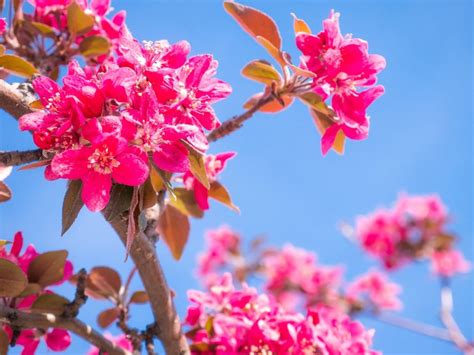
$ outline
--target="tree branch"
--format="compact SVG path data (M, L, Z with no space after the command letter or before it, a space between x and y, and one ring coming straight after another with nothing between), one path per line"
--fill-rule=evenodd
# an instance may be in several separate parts
M211 131L207 136L208 142L214 142L226 136L242 127L244 122L249 119L261 108L265 105L277 99L275 96L270 94L264 96L255 103L253 107L241 114L233 117L224 122L217 128Z
M441 283L441 303L440 318L447 330L451 340L455 345L467 355L474 355L474 345L470 344L465 337L462 332L454 318L452 314L453 306L453 300L452 291L447 278L442 278Z
M7 166L17 166L41 160L44 158L42 149L36 149L34 150L22 151L18 151L0 152L0 165Z
M0 108L1 108L17 119L19 119L22 115L33 112L29 105L27 95L23 95L21 91L4 81L0 79Z
M6 323L14 327L29 329L38 328L58 328L68 330L104 351L111 355L129 355L130 353L114 344L89 326L77 319L70 319L56 316L52 314L29 313L8 307L0 305L0 322Z
M147 228L145 233L139 233L136 237L130 249L130 255L138 271L146 291L149 297L152 310L155 320L159 328L158 336L162 343L167 355L189 354L189 347L181 328L181 324L174 305L171 292L166 281L164 274L158 259L153 241L156 237L156 231L152 228ZM125 246L127 241L127 217L122 215L109 222ZM160 209L156 206L146 210L148 225L153 225L159 217Z

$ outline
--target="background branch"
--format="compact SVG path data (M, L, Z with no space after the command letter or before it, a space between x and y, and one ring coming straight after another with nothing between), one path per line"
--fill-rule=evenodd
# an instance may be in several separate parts
M8 324L13 327L16 327L28 329L41 328L45 329L50 328L58 328L68 330L92 344L111 355L128 355L130 353L117 346L87 325L79 320L60 317L51 314L29 313L0 305L0 322Z
M0 79L0 107L18 120L24 114L33 112L29 105L28 95L23 93L12 85Z

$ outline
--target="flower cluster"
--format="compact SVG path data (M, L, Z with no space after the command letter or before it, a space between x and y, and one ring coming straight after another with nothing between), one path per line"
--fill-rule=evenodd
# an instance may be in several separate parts
M34 354L40 342L43 337L47 346L51 351L65 351L69 346L71 342L71 336L66 330L54 328L47 331L36 329L22 329L15 343L23 347L22 355ZM0 259L6 259L18 265L26 275L31 262L39 255L33 245L28 245L22 254L23 242L22 234L19 232L14 235L14 240L8 252L4 246L0 250ZM15 308L19 310L29 310L40 294L49 293L49 289L45 289L23 296L18 296L13 298L3 297L0 302L6 306ZM59 281L56 285L62 284L72 275L73 271L72 264L68 261L65 262L63 279ZM13 329L9 326L4 324L3 328L11 339L13 336Z
M75 42L79 45L84 40L93 36L101 36L107 39L110 43L114 44L120 38L128 33L128 30L125 23L126 11L117 12L111 19L106 16L113 10L111 6L111 0L59 0L55 1L35 0L28 0L34 6L34 13L25 15L27 20L46 25L56 30L61 34L67 34L75 31L74 30L69 22L68 15L69 12L69 18L74 15L78 16L76 21L81 22L87 22L90 18L91 26L85 26L86 29L80 33L73 33L75 36ZM79 10L82 14L72 14L71 4L78 6L77 13Z
M227 273L206 293L192 290L187 293L191 304L184 323L192 328L187 333L192 342L191 347L193 353L204 353L231 354L251 353L300 354L306 353L329 354L377 354L371 348L373 330L366 330L359 322L353 321L346 315L327 308L321 307L309 310L306 316L286 311L266 295L257 293L255 289L245 285L239 290L233 286L231 274Z
M230 86L214 77L218 63L209 55L188 56L191 47L184 41L171 45L166 41L146 42L143 46L128 35L119 39L114 60L100 66L81 68L77 62L71 61L61 87L49 78L41 77L34 79L33 85L45 109L23 116L20 120L20 129L32 131L34 140L38 147L53 154L53 158L45 173L47 179L82 179L82 200L91 211L101 211L109 202L112 183L137 186L145 182L148 177L150 165L167 172L176 173L190 172L189 151L202 155L209 147L203 130L217 128L219 122L212 108L213 103L227 96L231 91ZM217 173L223 168L223 160L214 163L209 159L209 164ZM203 193L196 193L203 198L198 199L204 205Z
M312 89L325 100L331 97L332 107L335 113L332 124L325 130L322 139L322 149L324 154L331 148L339 131L351 139L364 139L368 136L369 128L369 119L366 113L368 106L376 99L384 93L384 87L379 85L375 86L376 80L376 75L384 69L387 64L382 56L368 53L368 43L360 38L353 38L349 35L343 36L340 31L339 24L339 13L332 11L328 19L323 21L323 31L315 35L303 32L297 33L296 40L297 46L302 53L300 66L314 74ZM358 88L369 88L364 91L358 91Z
M324 266L317 263L317 256L313 253L287 244L281 250L271 251L265 254L262 260L263 275L265 276L265 289L273 295L277 301L289 309L293 309L303 297L303 301L307 307L317 304L324 304L334 306L339 302L339 288L341 284L343 272L342 267L334 266Z
M362 307L371 307L374 311L385 310L401 310L402 304L398 296L401 291L401 287L397 284L389 281L385 275L376 270L372 270L361 276L349 284L346 290L346 296L350 303L357 303Z
M430 257L433 261L433 271L442 275L452 275L457 272L464 272L468 270L467 263L459 252L453 250L454 237L447 233L446 226L449 219L446 208L438 196L410 196L404 195L399 198L391 209L380 209L366 216L359 216L356 222L356 237L365 251L379 259L387 269L393 269L412 261Z

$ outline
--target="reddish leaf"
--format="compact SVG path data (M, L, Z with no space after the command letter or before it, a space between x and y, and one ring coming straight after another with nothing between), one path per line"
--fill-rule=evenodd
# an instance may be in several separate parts
M233 210L237 212L240 212L239 208L233 204L231 197L229 193L225 187L217 181L216 181L211 184L211 187L209 191L209 197L213 198L218 201L222 203Z
M111 268L103 266L99 266L92 269L88 276L87 287L91 289L95 294L100 296L94 298L101 298L99 297L107 298L109 297L118 298L122 284L120 276L117 271ZM93 297L96 295L90 295Z
M58 282L62 280L64 276L64 271L66 260L69 253L65 250L60 250L58 251L51 251L38 255L30 264L28 268L28 281L31 283L36 283L43 287L45 287Z
M204 160L203 154L198 151L191 145L183 141L183 142L187 148L189 153L188 158L190 165L190 169L194 177L207 189L209 189L210 185L207 175Z
M184 188L174 188L175 196L170 198L170 204L179 210L183 214L197 218L203 218L204 213L197 204L195 199L194 192L188 190Z
M256 37L257 42L263 46L268 52L282 67L286 66L286 62L284 58L283 53L280 49L276 47L270 42L265 38L260 36Z
M8 260L4 259L0 259L0 297L14 297L19 295L26 287L28 283L27 277L20 267L14 263Z
M276 113L282 111L287 108L291 105L293 101L293 97L289 96L282 96L281 98L282 102L283 100L284 106L280 101L276 99L266 104L259 109L260 112L269 113ZM245 109L249 109L253 107L258 101L261 98L262 94L260 93L251 97L243 106Z
M130 299L129 303L134 304L144 304L149 302L149 298L147 293L144 291L137 291L133 293Z
M256 38L259 36L264 38L275 47L280 50L281 46L281 38L277 26L272 18L266 14L256 9L231 1L225 1L224 6L225 10L238 22L241 27L253 37Z
M45 313L51 313L57 315L61 315L64 311L65 307L70 301L63 297L53 293L49 293L47 294L43 294L38 297L31 306L31 310L34 312Z
M190 228L188 217L172 206L167 204L158 221L157 231L158 231L169 248L173 256L176 260L180 259L189 236Z
M114 307L114 308L107 309L103 311L99 314L97 318L97 322L100 327L104 329L110 326L118 317L120 313L119 309Z
M69 182L63 202L62 211L62 231L61 235L64 235L71 226L72 226L84 204L81 197L82 185L81 180L73 180Z
M94 17L85 13L79 5L74 1L67 7L67 22L69 31L73 34L77 35L84 34L90 31L94 24Z
M4 183L5 182L0 181L0 203L5 202L11 199L12 195L12 193L8 186Z
M10 343L9 337L8 335L3 328L0 328L0 354L8 354L8 351Z
M108 53L110 49L110 44L108 40L104 37L96 35L85 38L79 45L79 50L83 56L87 57L91 57L103 55Z
M36 69L32 64L20 57L13 55L8 54L0 56L0 68L2 68L6 71L12 74L23 77L30 78L37 73Z
M20 168L17 170L21 171L35 169L41 167L46 166L50 164L51 160L39 160L41 161L33 162L34 163L24 165Z
M291 14L294 20L294 25L293 23L295 35L296 34L299 33L306 33L311 34L311 30L309 26L304 20L297 18L297 16L293 13Z

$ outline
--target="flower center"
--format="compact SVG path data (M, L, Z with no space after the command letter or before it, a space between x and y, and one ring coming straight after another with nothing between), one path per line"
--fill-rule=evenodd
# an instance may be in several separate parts
M115 159L113 154L110 152L108 147L105 147L101 149L96 149L92 155L88 159L89 163L88 168L93 170L101 174L111 174L112 170L120 165L120 162Z

